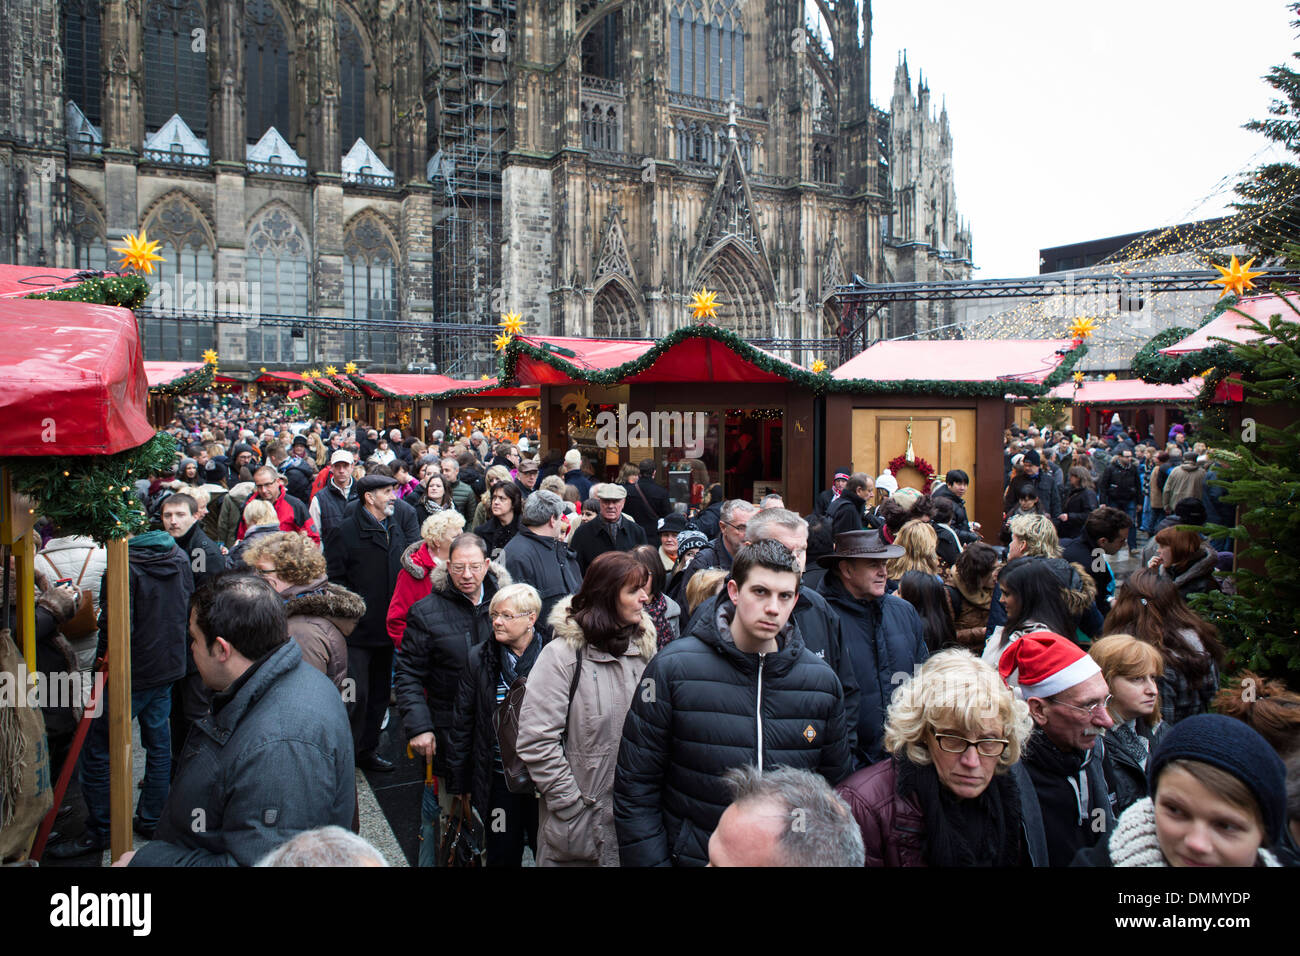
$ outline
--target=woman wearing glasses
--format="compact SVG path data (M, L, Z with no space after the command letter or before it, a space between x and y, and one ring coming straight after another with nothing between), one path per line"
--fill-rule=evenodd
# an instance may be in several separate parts
M394 689L409 747L432 763L444 812L451 808L446 783L450 754L450 736L456 693L471 651L494 636L488 608L497 591L513 582L503 565L489 562L486 544L474 533L461 533L450 543L447 563L430 570L431 593L411 605L403 638L395 660Z
M492 717L515 680L528 677L542 644L534 629L543 603L537 590L529 584L514 583L497 590L488 607L494 639L480 644L472 650L458 689L449 744L449 791L454 795L467 794L487 827L485 835L487 866L521 867L525 844L537 853L538 797L531 787L528 793L512 793L507 785Z
M1031 785L1017 761L1032 728L1027 708L999 679L998 673L965 650L951 649L933 655L895 691L885 724L884 745L893 756L854 773L836 789L849 805L864 837L867 866L1013 866L1046 865L1046 840L1036 802L1020 798Z

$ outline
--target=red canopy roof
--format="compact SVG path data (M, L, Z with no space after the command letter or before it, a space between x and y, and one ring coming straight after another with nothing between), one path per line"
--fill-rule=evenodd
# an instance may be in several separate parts
M739 355L725 344L714 339L702 336L684 338L664 351L651 366L624 379L628 383L671 382L715 382L770 383L787 382L789 378L776 372L766 371ZM656 344L651 340L612 340L577 338L520 336L522 342L553 351L559 358L581 370L604 371L638 359ZM554 385L571 384L581 380L521 352L514 368L519 382L536 385ZM801 371L797 366L785 362L792 372ZM772 361L783 362L777 356L771 355Z
M75 269L64 269L8 264L0 264L0 298L24 297L30 294L74 287L83 281L71 277L83 274L83 270Z
M1159 351L1164 355L1178 355L1196 352L1215 345L1225 344L1210 339L1225 339L1234 344L1243 344L1257 339L1257 334L1248 326L1248 319L1229 309L1199 329L1173 345ZM1272 315L1281 314L1285 320L1293 322L1300 321L1300 315L1294 310L1300 307L1300 293L1290 293L1285 296L1291 304L1282 301L1282 297L1273 294L1243 298L1235 308L1266 324Z
M148 385L151 388L169 383L203 367L203 363L194 364L181 362L145 362L144 367Z
M1193 401L1199 395L1204 383L1202 378L1195 377L1176 385L1150 384L1138 379L1084 382L1076 390L1072 382L1062 384L1051 390L1050 397L1069 400L1079 405L1102 405L1183 403Z
M141 445L155 434L146 417L147 384L135 316L125 308L81 303L8 298L0 301L0 339L6 344L0 356L0 407L6 427L4 454L31 456L115 453Z
M1014 339L992 340L962 340L912 341L890 341L877 343L835 370L832 377L839 380L858 379L882 381L910 380L953 381L1014 381L1040 385L1059 365L1073 346L1072 340Z
M368 395L401 399L416 398L433 398L449 392L472 391L475 396L534 398L538 396L538 388L513 388L497 387L497 379L477 380L460 380L437 374L397 373L360 373L350 376Z

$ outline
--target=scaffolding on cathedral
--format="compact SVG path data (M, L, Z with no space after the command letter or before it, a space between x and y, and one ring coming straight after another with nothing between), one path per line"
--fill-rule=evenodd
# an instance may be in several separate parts
M516 13L515 0L437 0L436 7L440 30L439 67L434 81L441 124L437 136L437 150L429 164L429 177L442 191L447 210L433 231L437 322L491 326L497 304L494 292L500 284L500 246L504 238L502 215L502 161L506 146L507 126L506 59ZM437 338L434 357L441 373L464 377L489 372L495 357L487 349L488 335L481 338L461 336Z

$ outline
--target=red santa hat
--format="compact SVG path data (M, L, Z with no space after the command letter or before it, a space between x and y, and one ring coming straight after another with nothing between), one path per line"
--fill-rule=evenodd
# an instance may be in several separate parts
M1082 683L1101 671L1096 662L1072 641L1058 634L1050 632L1033 632L1012 643L1002 654L999 661L999 673L1006 684L1014 689L1020 699L1052 697Z

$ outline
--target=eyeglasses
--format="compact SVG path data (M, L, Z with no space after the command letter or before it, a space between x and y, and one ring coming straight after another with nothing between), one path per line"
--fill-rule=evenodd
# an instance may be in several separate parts
M458 575L462 574L466 572L477 573L483 570L486 564L480 563L473 564L453 564L449 565L449 569L450 573Z
M993 738L982 738L975 741L955 735L934 733L934 736L941 750L948 753L963 754L972 746L976 747L977 751L980 755L993 757L1002 755L1009 743L1007 739Z
M501 620L508 622L529 616L527 613L515 613L495 612L490 614L491 621Z
M276 487L278 484L277 480L269 483L256 483L256 487L261 489Z
M720 523L726 525L739 532L744 533L747 529L747 523L738 524L727 521L720 521Z
M273 568L267 569L257 568L257 573L265 577L274 574L278 572L278 568Z
M1083 706L1074 704L1053 698L1048 698L1049 702L1061 704L1086 713L1090 718L1095 717L1098 708L1106 709L1113 698L1113 695L1108 694L1103 700L1088 706Z

